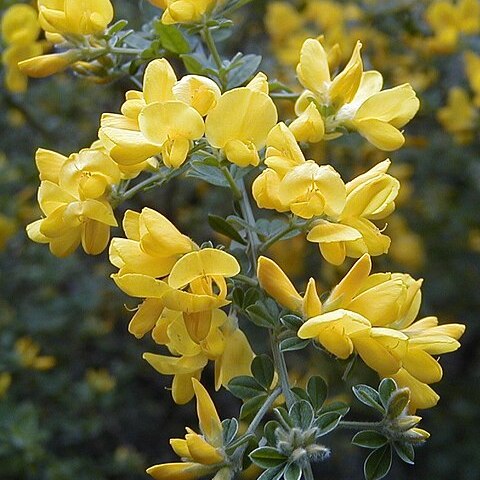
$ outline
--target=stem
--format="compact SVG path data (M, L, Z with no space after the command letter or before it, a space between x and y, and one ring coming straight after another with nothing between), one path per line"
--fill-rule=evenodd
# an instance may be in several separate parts
M139 55L142 51L138 49L126 48L114 47L110 47L109 50L112 53L118 54L135 55Z
M285 398L286 403L288 410L292 406L295 401L294 395L290 388L287 368L284 356L280 349L279 343L277 339L273 333L271 333L271 344L274 362L277 372L279 376L282 392Z
M153 175L147 179L141 182L125 192L123 195L121 195L119 203L120 203L131 198L141 191L145 188L165 178L165 175L161 172Z
M231 173L227 167L223 166L222 165L221 170L231 189L236 200L240 201L243 197L243 193L242 192L238 187Z
M303 462L302 469L305 480L315 480L313 474L312 468L310 462L306 457Z
M341 421L338 426L343 428L356 430L371 429L377 429L381 427L383 425L382 422L368 422L348 421Z
M295 93L282 92L276 93L277 92L272 92L269 94L271 98L281 100L290 100L295 101L299 98L299 94Z
M275 235L266 241L262 246L260 250L263 252L267 251L270 247L280 240L286 235L291 232L297 229L297 225L293 224L294 225L290 224L283 230L279 232Z
M258 282L254 280L247 276L240 274L239 274L235 276L234 279L246 284L250 286L256 287L258 286Z
M245 433L245 435L253 434L258 427L261 422L263 418L268 412L278 397L282 392L281 386L276 388L276 389L272 391L262 406L253 419L250 425Z
M240 206L242 211L242 215L247 223L253 227L255 227L256 222L245 185L243 177L239 182L239 186L242 196L240 202ZM249 239L249 243L250 251L252 258L252 267L256 273L256 268L258 256L257 247L260 243L257 233L252 229L248 229L247 234Z
M217 67L219 71L223 69L223 63L218 51L210 29L207 25L202 31L202 36L208 48L211 53Z

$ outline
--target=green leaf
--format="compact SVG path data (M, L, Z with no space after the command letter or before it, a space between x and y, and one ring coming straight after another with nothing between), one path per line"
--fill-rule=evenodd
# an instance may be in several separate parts
M229 444L233 441L238 432L238 426L239 428L238 421L234 418L230 419L227 419L223 421L222 421L224 445L228 445Z
M385 414L385 410L383 406L379 395L377 391L371 387L367 385L359 385L352 387L353 392L358 399L359 400L366 405L376 409L378 411L383 414Z
M289 314L281 317L280 322L284 325L291 330L297 332L299 328L303 325L303 320L299 316L291 314Z
M364 465L364 474L366 480L378 480L386 476L391 468L392 460L392 451L390 445L386 445L382 447L373 451L367 458Z
M208 219L209 224L213 230L230 238L243 245L247 245L246 241L240 234L227 220L222 217L217 215L209 214Z
M322 413L336 413L341 416L345 416L351 408L344 402L336 401L330 403L322 408Z
M309 339L303 340L297 337L290 337L281 341L280 346L281 351L283 352L301 350L305 348L309 345L310 341Z
M304 401L310 402L310 399L306 391L303 389L299 387L292 387L291 390L294 394L296 396L297 400L306 400Z
M251 419L259 410L263 405L268 398L268 394L261 394L261 395L248 399L242 406L240 412L240 419L243 420Z
M262 385L265 389L269 389L272 383L274 376L274 367L273 362L268 355L259 355L254 358L251 366L251 370L254 377L260 385Z
M396 452L400 459L409 464L414 464L414 460L415 454L414 447L410 443L404 442L394 442L393 446Z
M227 387L230 392L235 396L243 400L249 399L257 396L261 394L265 393L265 389L252 377L248 376L240 376L232 379L229 383Z
M199 179L213 185L222 187L226 188L230 188L230 186L226 180L222 172L215 166L207 164L204 160L196 160L191 162L191 169L188 171L187 176Z
M128 21L123 19L116 22L109 27L105 33L106 36L112 36L117 33L128 25Z
M199 75L205 74L207 70L210 70L214 68L214 65L210 63L206 56L202 54L198 53L192 53L188 54L184 54L180 55L185 67L190 74L194 74Z
M284 472L284 480L300 480L302 476L302 471L298 464L296 463L290 463L286 468Z
M385 445L389 441L386 437L378 432L373 430L366 430L357 433L352 439L352 444L365 448L376 449Z
M243 303L243 308L245 309L251 305L255 304L259 299L260 295L260 294L257 288L252 288L248 289L245 293Z
M393 392L398 388L396 383L393 379L389 378L384 378L380 383L378 391L380 396L381 401L384 407L387 408L388 403Z
M321 415L316 419L315 424L319 430L318 436L322 436L327 434L334 430L338 425L341 419L341 415L336 412L329 412Z
M410 390L407 388L403 388L401 389L397 389L390 398L387 409L387 415L391 418L395 418L401 415L407 406L410 400Z
M326 382L319 376L313 376L308 380L307 387L307 392L309 396L312 405L315 410L318 411L321 409L327 397L328 392L328 388Z
M294 425L286 409L282 407L278 407L274 409L274 412L277 417L282 425L287 429L293 428L295 426Z
M265 328L273 328L275 324L275 320L271 316L269 312L262 302L258 301L253 305L249 306L246 310L248 314L251 321L258 326Z
M266 470L259 476L257 480L278 480L282 477L284 470L284 466L282 465L277 467Z
M244 292L241 288L237 287L233 289L231 294L233 303L241 307L243 306L244 302Z
M280 424L276 421L275 420L271 420L266 423L264 427L264 435L267 441L270 445L275 445L276 443L276 439L275 432L279 427L280 429Z
M249 54L242 57L237 66L229 70L227 77L227 89L232 89L239 86L243 85L246 81L253 77L257 70L262 60L262 56L251 54Z
M296 426L301 428L304 430L311 428L314 417L314 412L312 407L309 402L304 400L301 400L294 403L291 407L289 411L289 415L292 420Z
M258 448L252 452L251 452L249 456L253 463L262 468L266 469L279 466L283 464L287 461L288 457L276 450L275 448L266 446Z
M188 40L184 37L182 33L178 28L173 25L165 25L159 21L155 25L155 30L160 39L162 46L167 50L173 53L180 54L187 54L190 50L190 46Z

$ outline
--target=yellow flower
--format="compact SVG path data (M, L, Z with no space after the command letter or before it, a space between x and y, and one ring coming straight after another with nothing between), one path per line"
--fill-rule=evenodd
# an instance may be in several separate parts
M184 404L191 400L193 393L191 382L192 378L200 378L203 369L207 364L209 360L215 362L215 386L217 390L223 385L227 385L232 378L242 375L251 375L250 367L254 354L245 335L238 327L233 318L229 318L223 311L218 309L195 313L184 313L167 309L163 309L160 314L155 317L156 323L152 335L156 343L167 346L173 357L148 353L144 353L144 358L161 374L174 376L172 387L172 397L177 404Z
M298 117L291 125L291 129L295 133L297 140L315 142L324 138L328 140L341 136L345 128L357 131L371 143L382 150L396 150L404 144L404 138L399 129L411 120L419 108L419 101L410 85L405 84L382 92L383 79L380 73L375 71L363 72L363 63L360 55L361 43L357 43L350 59L343 71L331 79L328 55L319 40L307 39L303 45L297 71L298 80L306 89L296 102L295 111Z
M474 103L475 107L480 107L480 56L471 51L467 51L464 55L465 66L466 70L467 77L471 88L475 94Z
M129 329L135 336L140 337L152 329L163 308L192 313L211 310L227 304L227 289L225 278L239 274L240 267L235 258L226 252L210 248L199 250L197 245L186 236L181 234L165 217L151 209L144 208L141 213L126 211L123 224L127 239L116 238L112 240L110 250L110 260L120 271L112 277L119 287L131 296L147 299L132 320ZM152 308L159 312L157 316L143 315Z
M97 34L103 32L113 18L114 12L110 0L38 0L39 14L39 18L41 26L45 31L50 33L80 35L86 35Z
M463 89L459 87L454 87L449 90L447 105L437 111L437 117L444 129L453 135L455 141L460 144L468 144L473 140L477 128L479 116L477 110L473 104L469 94Z
M66 69L82 57L82 52L75 50L68 50L67 52L35 56L19 62L18 67L21 72L29 77L40 78L46 77L62 71Z
M258 165L260 159L257 151L264 147L269 132L275 125L278 117L276 108L272 100L268 95L268 85L265 74L259 73L246 87L236 88L225 93L220 97L216 105L209 113L206 120L206 138L213 147L221 148L229 161L243 167L250 165Z
M197 401L197 414L199 419L200 435L187 427L187 433L184 439L171 439L170 443L175 453L182 458L182 462L156 465L147 469L147 473L157 480L192 480L217 473L214 478L218 480L231 478L228 467L225 466L227 459L223 451L223 428L214 404L207 391L197 380L193 378L192 385Z
M1 21L1 35L5 42L10 45L27 45L35 42L40 33L40 28L37 11L31 6L24 4L16 4L7 9L4 14Z
M36 153L36 164L39 171L40 181L49 181L58 184L61 188L78 196L83 199L91 198L92 199L98 198L107 193L110 186L119 183L121 174L117 164L108 156L104 153L98 150L87 148L71 155L68 158L56 152L39 148Z
M56 363L56 359L52 356L41 356L39 353L41 348L39 344L35 342L29 337L22 337L15 342L15 351L19 358L21 365L25 368L29 368L37 370L47 370L53 368Z
M45 218L32 223L27 226L27 233L30 239L39 243L48 243L51 251L55 255L61 257L69 256L81 243L86 253L93 255L101 253L107 246L110 235L110 226L117 226L112 208L106 199L81 199L79 195L65 190L55 183L48 181L42 181L38 193L38 201Z
M343 209L339 215L330 215L330 218L316 221L307 236L307 240L319 244L320 251L327 261L336 265L342 264L346 256L357 258L366 253L376 256L387 252L390 245L390 238L384 234L370 221L381 219L389 215L395 208L394 201L398 194L400 186L399 181L386 173L391 163L389 160L385 160L346 184L346 196Z
M307 219L325 214L337 217L343 211L346 195L345 186L338 173L329 165L320 166L312 160L306 161L299 147L293 134L284 124L280 123L272 129L267 138L267 149L265 163L268 167L254 182L252 188L254 197L261 208L273 208L279 211L290 211L299 216Z
M207 13L220 1L216 0L149 0L155 5L165 9L162 18L162 23L166 24L187 23L191 23L199 21Z
M30 58L40 55L43 51L42 46L37 42L34 43L26 44L14 44L7 47L2 54L2 63L6 66L5 85L9 90L15 93L22 93L27 90L28 82L28 76L22 72L18 66L19 63Z
M165 165L176 169L184 162L191 146L191 141L202 137L204 132L204 123L202 117L212 109L220 96L220 89L211 79L199 76L187 76L178 81L174 71L166 59L153 60L145 70L142 92L130 91L126 93L126 101L122 107L122 114L103 114L99 137L112 158L122 166L132 167L146 161L150 157L161 153Z
M412 396L411 409L432 407L438 402L438 396L428 385L442 379L442 369L434 356L455 351L460 345L458 341L466 327L455 323L439 326L436 317L428 317L415 321L421 302L421 281L414 281L409 275L397 273L382 273L370 275L371 261L369 255L363 255L322 303L316 290L314 280L310 279L303 298L277 264L264 257L260 257L257 274L261 287L283 306L302 316L305 321L297 333L301 339L314 339L338 358L346 359L355 351L366 364L382 377L393 377L401 387L410 387Z

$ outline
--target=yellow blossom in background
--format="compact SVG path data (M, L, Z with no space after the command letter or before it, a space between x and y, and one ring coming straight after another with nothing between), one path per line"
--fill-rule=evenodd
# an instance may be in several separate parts
M230 479L231 475L228 468L224 464L226 459L223 449L223 428L214 404L207 391L197 380L193 379L193 388L197 402L197 413L199 421L200 434L187 427L187 433L184 439L171 439L170 443L175 453L182 458L182 462L161 464L150 467L146 472L156 480L193 480L202 478L208 475L214 475L215 480Z
M476 107L480 107L480 56L471 51L467 51L464 55L465 68L470 87L475 95L473 102Z
M265 146L267 135L277 122L278 116L275 105L268 94L268 86L267 77L260 72L246 87L237 88L224 93L218 100L217 104L208 114L206 120L206 129L205 136L212 147L221 148L229 161L243 167L250 165L258 165L260 160L258 151Z
M8 8L2 18L1 25L1 35L7 46L2 55L2 62L6 69L5 82L6 87L11 91L15 93L22 93L27 90L28 82L26 74L19 69L18 63L39 55L43 54L43 47L41 43L37 41L40 31L40 27L36 10L31 6L24 4L18 4Z
M456 49L461 35L474 35L480 33L480 3L476 0L457 0L459 1L438 0L430 4L425 13L425 18L427 22L433 30L434 36L427 39L427 48L433 53L446 54L454 52Z
M469 94L463 89L459 87L454 87L449 90L447 105L438 110L437 117L445 130L452 134L456 142L460 144L468 144L474 139L474 135L478 128L479 115L477 110L473 104Z
M24 45L34 43L37 39L40 33L40 28L37 11L32 7L26 4L16 4L7 9L2 18L1 25L1 33L2 37L7 44L11 44Z
M11 385L12 381L12 377L10 373L8 372L1 372L0 375L0 399L2 399L7 393Z
M116 385L116 381L114 377L110 374L108 370L101 368L103 369L88 369L86 373L85 378L89 386L95 391L102 393L107 393L113 390Z
M303 45L297 71L298 78L305 90L296 102L295 111L298 117L290 126L298 141L317 142L323 138L327 140L336 138L344 133L344 129L356 131L379 149L390 151L400 148L404 142L404 138L399 129L411 120L420 107L418 99L410 84L404 84L394 88L382 91L383 81L382 75L376 71L363 72L363 63L360 55L361 43L357 42L351 58L343 70L331 79L330 69L327 52L319 40L307 39Z
M110 0L38 0L39 18L41 27L47 32L57 34L87 35L98 34L104 31L107 26L113 19L114 11Z
M17 225L14 219L8 217L0 213L0 251L4 250L9 240L13 237L17 230Z
M45 356L39 355L41 346L29 337L22 337L15 342L15 351L19 359L20 364L25 368L29 368L37 370L48 370L52 368L56 365L56 359L52 356Z

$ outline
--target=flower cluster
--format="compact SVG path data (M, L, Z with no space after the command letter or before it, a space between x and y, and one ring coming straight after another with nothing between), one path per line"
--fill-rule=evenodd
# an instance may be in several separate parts
M290 126L298 141L318 142L324 138L327 140L340 137L345 129L356 131L379 149L389 151L398 149L404 144L404 138L399 129L411 120L419 108L419 101L412 87L407 83L394 88L382 91L383 76L377 71L363 71L363 63L360 55L361 43L357 43L350 59L344 69L333 78L331 78L328 55L319 40L307 39L303 45L297 70L298 78L305 90L295 104L295 111L298 117Z
M324 301L320 301L314 279L310 279L304 295L300 295L291 282L276 263L265 257L259 258L258 277L263 289L283 306L302 316L304 322L298 331L298 336L303 339L315 339L325 350L344 360L354 353L358 354L366 364L384 378L392 377L400 387L408 387L411 392L410 409L414 410L434 407L440 398L429 385L438 382L442 377L441 365L433 356L454 351L460 347L458 340L465 330L464 325L456 324L439 325L436 317L417 318L421 302L421 281L412 279L408 274L392 273L371 274L371 258L365 254L356 263Z
M253 353L245 336L238 326L234 317L227 315L219 308L228 304L226 279L239 273L240 269L237 259L224 251L211 248L200 249L193 241L181 233L161 214L145 207L141 213L127 211L124 218L123 225L127 238L113 238L110 249L110 260L120 271L111 277L123 291L131 296L143 299L129 325L129 331L139 339L151 330L155 343L166 346L173 356L145 353L144 358L163 375L174 375L172 390L173 399L178 403L186 403L193 397L192 378L200 378L203 369L210 360L215 361L216 388L227 384L232 377L249 373Z
M386 173L390 164L389 160L380 163L364 174L345 184L331 165L319 165L313 160L306 161L292 133L284 124L280 123L270 133L268 137L265 163L268 167L253 183L253 194L259 207L273 209L282 212L289 211L302 218L313 219L311 229L307 237L309 241L319 244L320 251L327 261L336 265L342 264L346 256L357 258L367 252L373 255L379 255L387 252L391 240L379 230L371 221L385 218L395 209L394 201L398 193L400 185L396 179Z
M56 256L63 257L72 253L81 243L85 252L94 255L101 253L107 247L110 237L110 228L118 225L108 198L111 187L120 181L121 173L117 164L101 150L90 148L66 157L54 151L39 149L36 154L36 162L40 175L41 184L38 190L38 202L45 217L26 226L28 235L33 241L49 244L51 252Z

